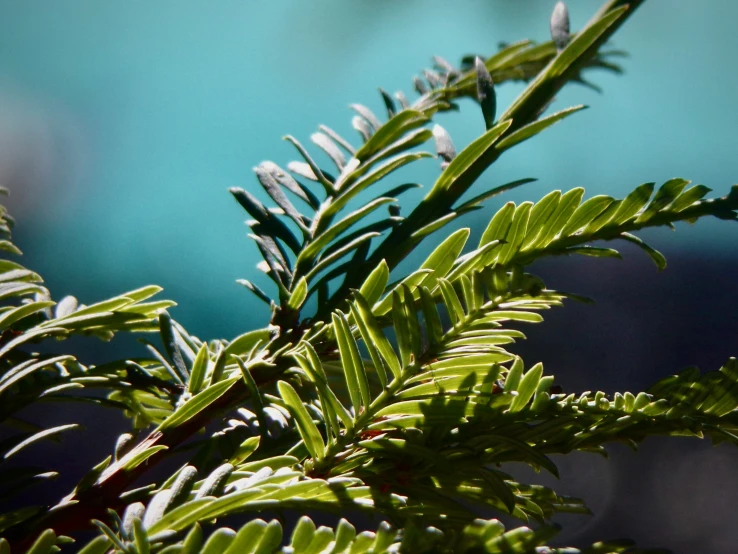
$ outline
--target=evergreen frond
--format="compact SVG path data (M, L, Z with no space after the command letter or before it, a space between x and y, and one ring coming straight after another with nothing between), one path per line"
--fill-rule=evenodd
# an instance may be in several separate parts
M587 26L571 34L567 6L558 2L550 22L552 42L507 44L491 57L466 56L457 67L440 57L413 82L418 98L380 91L387 119L356 103L352 123L362 140L356 145L323 125L309 139L333 164L325 168L299 140L286 136L301 158L282 167L265 161L253 169L269 205L241 187L229 190L251 219L247 223L263 261L258 265L276 286L274 296L246 280L239 281L273 311L267 325L232 338L204 341L192 335L168 313L175 303L154 298L162 289L150 285L86 306L70 296L55 302L40 275L7 258L0 262L0 501L16 503L0 519L0 554L78 551L87 554L227 554L407 552L432 553L643 553L624 540L579 549L544 546L558 533L550 519L557 513L590 514L583 500L559 494L552 488L520 482L511 472L513 461L559 476L551 455L582 451L607 455L606 445L617 440L634 447L651 435L688 436L738 444L738 361L733 357L718 371L685 370L640 393L564 392L541 363L527 364L513 351L526 325L543 322L542 313L578 296L549 289L529 266L544 256L621 257L599 241L623 240L639 246L663 270L666 258L636 235L640 230L708 217L738 220L738 185L723 197L706 199L710 189L681 179L642 184L621 200L601 195L584 200L584 188L550 192L537 202L504 203L488 222L476 247L468 245L471 229L450 231L414 271L392 276L400 263L429 236L496 196L533 180L521 179L484 190L465 202L460 199L502 154L584 108L580 105L543 116L559 89L598 68L619 73L618 52L601 48L643 0L608 0ZM83 432L76 421L29 422L23 414L40 402L85 402L120 411L130 419L132 430L110 439L110 455L86 472L69 493L52 505L26 505L28 487L45 485L63 468L12 465L44 440L59 440L68 432ZM140 356L93 365L80 353L51 354L36 345L83 335L109 340L117 333L143 333ZM397 170L434 155L421 149L433 138L442 171L418 205L404 217L400 215L399 196L420 184L391 182ZM432 122L436 113L455 110L463 97L477 102L486 132L458 150L447 130ZM359 532L347 519L319 528L307 514L317 512L347 517L354 513L378 516L376 530ZM500 111L496 88L512 80L528 84L509 108ZM13 220L0 205L0 251L20 255L10 236ZM149 470L164 460L185 462L169 475L153 477ZM290 533L281 519L285 509L302 515ZM507 529L489 513L532 525ZM99 534L84 547L73 541L92 529ZM304 313L314 295L318 303L314 313Z

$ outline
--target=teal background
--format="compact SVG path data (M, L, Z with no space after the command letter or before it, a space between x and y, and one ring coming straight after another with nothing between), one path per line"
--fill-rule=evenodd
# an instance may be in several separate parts
M280 137L289 133L306 143L321 122L358 142L347 104L360 101L380 113L381 103L375 87L410 92L412 78L436 53L455 63L464 53L493 53L499 41L546 40L553 1L319 0L304 1L194 0L0 0L0 182L13 192L7 202L18 223L15 240L26 253L25 264L44 275L55 298L72 293L86 304L151 282L165 286L165 296L181 303L172 314L201 338L230 337L266 322L268 309L233 281L244 276L269 286L255 268L258 252L246 237L245 215L226 190L238 185L262 196L250 168L266 158L285 166L296 154ZM540 181L506 195L505 200L537 200L551 189L584 186L589 194L623 195L642 182L685 176L724 194L738 176L735 130L738 124L736 54L738 50L738 3L729 1L648 0L616 36L613 45L632 54L624 63L625 76L591 72L588 78L605 89L602 95L573 84L560 93L554 109L582 103L592 106L501 158L472 192L523 177L537 177ZM738 318L735 314L738 225L706 220L674 234L659 230L644 234L669 256L671 268L661 277L639 253L627 248L626 266L609 261L557 263L562 269L541 266L573 290L603 296L607 326L574 308L575 319L561 320L561 328L590 337L580 352L560 354L561 344L541 333L537 356L558 374L571 369L571 383L642 387L660 376L710 356L708 370L737 350ZM666 545L677 551L734 552L730 509L738 489L735 450L697 448L685 453L653 441L644 448L661 461L641 467L616 448L612 465L587 457L562 471L599 507L600 518L569 538L633 535L646 545ZM460 149L484 129L477 107L465 101L461 113L439 117ZM571 1L572 26L577 29L596 11L599 1ZM497 199L465 221L478 234L502 201ZM414 165L414 177L429 187L439 173L436 160ZM498 89L498 104L504 108L523 88L519 83ZM622 489L635 472L642 476L641 489ZM656 353L677 358L655 366ZM645 379L637 367L658 367ZM425 192L404 196L406 207ZM675 291L673 296L657 297L661 287Z
M468 52L494 53L498 41L546 40L552 1L504 2L463 1L455 4L433 1L355 1L335 0L256 2L252 0L184 1L4 1L0 24L0 180L13 191L9 204L19 222L17 237L30 265L46 276L55 295L74 294L86 302L151 282L165 286L167 295L183 304L175 315L201 336L228 336L262 323L268 312L233 281L248 275L269 286L254 269L256 250L245 237L244 214L225 190L234 185L257 191L251 168L266 158L282 164L295 157L291 146L279 139L289 133L306 143L321 122L355 139L348 102L363 102L379 112L381 104L375 88L411 91L411 76L427 65L434 53L455 61ZM583 102L592 107L505 156L477 187L535 176L540 181L508 196L511 200L537 199L551 189L584 186L590 194L624 194L642 182L683 176L725 192L738 174L734 132L738 119L734 95L738 82L734 64L738 35L734 32L738 5L727 1L649 0L616 36L614 46L630 51L624 76L593 72L588 77L606 90L602 95L574 84L559 95L555 109ZM736 255L725 225L706 221L690 232L669 237L669 244L681 249L709 249L711 256ZM464 103L462 113L441 116L459 149L479 134L483 126L475 105ZM573 29L587 21L600 2L570 2ZM438 174L436 161L428 161L415 173L427 187ZM499 106L506 106L523 87L512 83L499 88ZM500 200L464 223L482 229Z

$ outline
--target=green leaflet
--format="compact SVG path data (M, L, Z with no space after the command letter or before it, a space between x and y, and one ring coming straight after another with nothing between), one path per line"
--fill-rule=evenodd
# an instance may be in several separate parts
M366 331L371 340L364 339L366 343L371 342L381 356L384 362L390 370L395 378L399 377L401 370L401 365L392 347L383 332L381 327L372 313L369 303L365 300L361 294L356 294L354 298L354 306L357 318L361 320L360 332Z
M330 545L334 538L332 530L324 526L320 526L316 531L312 539L304 552L317 553L324 552Z
M587 245L583 245L585 246L569 247L563 252L567 253L578 254L593 257L606 257L622 259L621 254L616 250L608 248L595 247Z
M17 263L7 260L0 260L0 272L9 272L15 270L24 270L25 268L21 265Z
M645 183L635 189L627 195L620 205L610 221L609 224L619 225L629 220L634 216L647 204L653 193L655 183Z
M386 314L391 310L392 304L392 292L405 284L413 293L416 288L425 282L425 281L433 272L425 269L421 269L412 273L405 278L387 294L385 296L379 303L375 304L372 310L375 316L382 316Z
M369 275L360 288L360 294L370 306L376 303L381 297L388 283L390 273L389 268L384 258Z
M509 135L499 142L497 149L501 151L512 147L538 134L557 122L577 112L587 108L587 106L581 105L577 105L560 111L526 125Z
M512 402L509 411L514 412L522 410L532 398L537 389L542 376L543 366L539 363L532 367L521 379L516 389L512 389L508 380L505 389L509 392L515 390L519 393Z
M195 416L221 397L239 380L239 377L231 377L208 387L191 398L168 417L157 427L157 431L162 431L173 427L177 427Z
M115 311L122 313L138 314L152 316L162 310L165 310L171 307L175 307L177 305L175 302L167 300L163 300L159 301L156 301L141 303L125 306Z
M29 316L42 311L49 307L55 305L55 302L49 301L38 301L23 305L3 313L0 317L0 331L8 328L18 321Z
M676 178L665 182L657 191L653 199L648 205L641 215L639 215L635 222L640 223L647 221L654 215L660 211L677 198L689 183L688 180Z
M516 207L514 202L507 202L495 215L490 222L484 232L480 240L479 248L495 240L503 241L506 238Z
M599 195L591 198L581 203L574 212L562 232L562 236L569 236L580 230L588 225L611 205L614 201L613 197Z
M7 460L8 459L26 447L40 440L51 437L68 430L80 428L80 425L76 424L66 424L47 429L36 433L22 441L3 454L3 459Z
M53 529L47 529L41 533L37 539L26 553L27 554L49 554L53 552L57 541L57 537Z
M458 264L445 276L446 280L453 282L458 278L471 274L476 269L485 267L491 264L499 255L500 241L495 240L487 243L482 247L464 256L457 259Z
M316 529L315 525L309 517L303 516L298 521L296 525L291 538L290 545L295 552L302 552L308 547L314 536Z
M51 366L57 363L61 364L75 359L71 356L59 356L46 359L33 363L20 364L5 373L0 379L0 394L4 393L7 389L15 383L37 371Z
M659 270L661 271L666 268L667 264L666 258L658 251L646 243L638 237L626 232L622 232L619 237L637 245L646 252L656 265Z
M6 251L12 254L18 255L22 255L22 251L9 241L5 240L0 240L0 250Z
M502 246L497 257L497 262L502 265L508 264L517 253L521 246L526 235L531 209L533 205L531 202L525 202L518 206L515 210L506 239L507 243Z
M211 534L199 554L221 554L230 546L233 541L236 534L232 529L226 528L220 528Z
M371 202L359 209L351 213L338 222L334 224L319 235L301 251L298 256L297 265L313 259L334 239L364 217L381 206L395 201L394 199L381 197Z
M445 277L452 267L462 250L471 232L469 228L463 228L454 232L439 245L428 257L419 268L432 270L433 274L427 278L424 282L426 286L432 289L436 284L439 278Z
M521 380L524 368L522 358L516 357L514 362L509 371L505 379L505 391L513 391L517 390Z
M132 301L137 303L147 299L157 294L163 290L163 288L157 285L150 285L135 289L122 294L117 298L126 298ZM91 309L94 306L90 306Z
M375 154L352 172L346 175L346 182L351 182L365 173L371 167L378 162L398 153L407 151L414 147L419 146L427 142L433 135L432 131L426 128L419 128L411 131L405 134Z
M365 346L369 354L375 371L383 388L388 385L388 380L387 373L385 369L385 364L379 352L372 339L373 335L377 333L376 329L371 331L367 326L367 321L363 318L354 302L350 306L351 314L355 323L356 323ZM377 331L381 334L381 328Z
M251 373L249 368L240 358L236 357L236 361L238 365L252 402L252 406L256 413L256 415L259 425L260 432L265 438L268 434L268 425L264 410L264 405L261 391L259 391L258 386Z
M137 554L149 554L150 550L150 544L141 520L137 518L132 521L133 529L134 543L137 550Z
M461 371L468 367L489 366L489 365L506 361L514 357L506 352L491 352L493 353L476 354L468 355L435 362L428 364L428 368L433 371L452 369Z
M75 311L73 315L75 317L106 312L112 312L124 307L130 306L132 304L140 302L160 292L163 288L156 286L147 286L126 293L117 297L97 303ZM53 322L61 323L69 318L69 317L48 321L47 326Z
M487 355L477 356L477 358L483 357L484 363L475 364L474 362L468 362L468 365L460 365L436 369L439 364L430 364L427 371L414 376L406 381L407 385L428 380L441 379L446 379L454 377L460 377L469 378L470 375L476 386L484 382L496 380L499 375L501 367L497 364L511 360L513 356L509 354L495 354L493 355ZM489 364L488 360L492 357L497 359L498 363ZM458 359L466 363L464 357ZM467 358L473 358L476 356L470 356Z
M412 233L411 238L416 239L420 239L438 230L458 217L463 214L456 211L452 211L415 231Z
M147 459L160 451L168 449L168 447L164 445L155 445L130 456L126 455L121 461L121 469L125 471L133 470Z
M674 213L678 213L689 207L702 198L712 190L702 185L697 185L690 188L680 194L666 209L668 211Z
M463 374L444 377L433 375L431 382L422 384L412 387L406 389L397 394L397 399L409 399L429 396L446 395L460 391L465 394L477 384L470 380L468 374L464 373Z
M470 331L459 333L462 338L456 339L446 343L448 347L454 348L455 347L477 345L492 345L509 344L515 342L513 338L508 336L499 335L495 333L482 330L483 331Z
M233 356L241 356L249 353L254 346L260 341L268 341L270 337L270 330L267 328L246 332L245 333L233 339L225 349L225 354L226 358Z
M431 157L431 154L424 152L411 153L401 154L387 161L346 188L340 194L325 210L324 215L329 216L337 214L351 199L371 185L377 182L397 169L414 161L424 158Z
M182 550L180 554L200 554L203 541L203 534L202 529L199 524L195 524L188 533L185 538Z
M339 248L332 250L337 243L335 243L325 251L319 262L313 267L303 279L311 280L322 271L337 261L350 253L357 254L360 247L367 247L365 243L373 238L382 235L378 232L368 232L360 235ZM301 306L305 299L302 298L298 307Z
M392 292L393 301L392 306L392 316L401 362L403 367L408 367L415 361L415 352L413 347L412 332L409 317L405 309L405 298L404 289L399 287Z
M334 549L337 552L342 552L350 546L356 536L356 529L346 519L341 519L336 529L336 543Z
M539 248L545 247L553 241L566 225L575 212L581 201L584 192L584 188L576 188L569 191L562 196L555 212L549 218L545 226L541 231L537 240L533 243L534 247Z
M377 413L377 417L385 417L395 415L403 415L424 416L430 418L434 416L452 421L458 422L459 418L473 415L476 408L476 404L460 400L448 400L441 404L429 406L427 401L419 399L394 403L384 408Z
M112 331L127 328L132 330L136 328L136 324L140 324L145 330L155 330L155 325L147 317L134 313L127 313L120 310L82 315L75 314L59 320L50 320L58 322L59 327L64 328L70 331L78 331L85 332L94 330L105 331ZM48 321L34 327L41 330L50 328Z
M441 343L443 336L443 330L439 314L436 308L434 299L429 289L424 286L419 287L423 315L425 322L426 333L431 346L435 348Z
M90 316L100 314L104 314L113 312L119 309L134 303L134 300L126 297L118 297L100 302L78 310L68 316L46 322L42 325L49 326L55 326L52 324L57 324L64 323L73 318L78 318L84 316Z
M587 225L583 228L582 235L594 234L609 224L622 203L622 200L614 200L596 217Z
M283 467L291 467L298 463L298 459L292 456L288 456L278 456L246 463L239 466L239 470L255 472L264 467L268 467L276 470Z
M382 149L386 147L398 137L403 134L422 125L430 119L427 116L417 111L411 110L404 110L393 117L378 130L355 154L356 159L363 161L367 159Z
M531 208L529 220L524 239L519 250L524 251L530 248L535 242L547 223L558 207L562 196L561 192L557 190L550 193L545 196Z
M348 323L343 312L333 313L333 326L337 340L346 383L356 415L360 414L371 402L367 375L356 343L350 331Z
M240 554L253 552L252 548L259 543L268 528L268 524L260 518L249 522L240 529L235 535L229 546L222 554Z
M264 530L258 544L252 542L252 554L272 554L272 552L278 548L282 541L283 531L282 533L282 528L278 521L272 520ZM237 554L235 553L226 553L229 554Z
M387 522L381 522L377 530L376 536L371 548L373 552L385 552L395 541L399 533L398 530L392 529Z
M461 285L466 311L472 313L480 307L483 301L483 292L479 290L479 295L475 290L468 275L464 274L460 276L459 281Z
M308 355L307 358L298 354L294 355L300 365L306 372L317 388L325 414L329 417L329 421L333 426L336 433L341 432L334 419L339 418L346 428L351 428L353 425L353 417L338 399L329 385L318 355L309 343L303 343Z
M500 137L512 124L512 120L506 120L499 123L487 131L480 137L474 141L460 152L450 163L433 186L426 199L428 199L454 187L455 183L461 179L469 168L483 156L496 142Z
M0 283L0 299L4 299L9 297L27 295L29 294L42 293L44 289L38 285L30 283Z
M440 279L439 282L441 293L448 312L452 320L454 327L458 326L465 320L466 316L465 312L457 295L451 283L444 279Z
M225 370L226 362L226 348L220 346L215 355L215 359L212 366L208 380L208 386L218 383L221 379Z
M102 535L97 537L90 542L83 548L79 552L79 554L105 554L111 546L111 543L107 536ZM9 549L7 554L9 554Z
M229 459L228 461L231 465L236 466L243 463L247 459L258 449L260 443L261 437L256 436L254 437L250 437L243 442L240 445Z
M209 361L209 351L206 343L203 344L198 352L192 367L188 384L188 391L192 394L197 394L200 390L202 386Z
M307 279L303 276L297 283L291 293L287 303L288 307L293 310L299 310L307 297L308 289Z
M412 361L417 362L423 351L422 338L422 332L416 309L414 295L406 285L403 285L401 289L402 292L403 308L410 333L410 344L412 355Z
M536 323L543 321L543 318L537 313L518 310L514 311L506 310L496 310L491 312L487 315L479 319L477 323L482 323L495 322L507 320L522 321Z

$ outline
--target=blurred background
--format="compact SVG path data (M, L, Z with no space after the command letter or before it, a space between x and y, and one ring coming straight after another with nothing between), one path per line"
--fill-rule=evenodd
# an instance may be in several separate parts
M411 91L411 78L437 54L455 63L466 53L492 54L500 41L546 40L553 1L328 0L265 2L243 0L193 1L0 0L0 183L12 190L7 204L18 221L14 240L25 253L25 264L43 275L55 298L72 293L86 304L151 282L165 287L164 296L180 303L172 315L203 339L234 336L265 323L268 309L233 281L246 276L268 287L255 268L259 253L246 237L245 215L226 190L238 185L260 195L251 168L266 158L284 165L295 153L280 137L289 133L306 143L321 122L352 138L350 102L364 103L380 114L381 102L375 88ZM648 0L615 37L614 46L629 51L624 75L589 73L604 95L572 84L558 96L554 109L584 102L592 107L509 153L490 169L474 191L524 177L539 178L463 221L479 235L496 209L506 200L537 200L552 189L585 186L588 194L624 195L640 183L684 176L724 194L738 178L736 72L738 3L729 1ZM704 220L692 228L651 231L642 235L668 256L669 268L661 275L644 255L624 245L625 260L554 259L536 266L549 286L596 297L597 306L572 305L548 315L547 323L526 330L530 340L518 350L532 363L540 359L568 390L636 390L692 364L713 371L738 350L738 225ZM647 440L639 454L613 445L609 462L588 454L561 458L562 478L556 490L588 498L596 516L566 519L561 541L580 546L594 539L628 536L645 546L665 546L676 552L734 553L738 534L733 506L738 495L738 450L689 440ZM478 108L467 101L460 112L439 117L459 149L484 131ZM91 420L89 430L64 444L84 446L71 479L101 457L88 440L99 424ZM599 1L569 1L573 30L584 24L598 8ZM415 178L428 187L439 173L436 160L413 166ZM498 89L498 105L503 109L523 88L513 83ZM419 263L438 236L414 257ZM406 207L425 193L405 196Z

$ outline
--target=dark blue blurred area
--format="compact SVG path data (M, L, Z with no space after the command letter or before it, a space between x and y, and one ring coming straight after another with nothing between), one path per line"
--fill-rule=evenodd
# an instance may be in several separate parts
M42 274L56 299L71 293L87 304L152 282L166 287L164 296L180 303L172 315L202 339L233 336L267 322L268 310L233 281L246 276L268 289L268 281L254 268L259 253L246 237L245 215L226 191L239 185L261 196L250 168L266 158L283 165L296 154L280 137L289 133L306 143L321 122L352 138L350 102L362 102L379 112L382 104L375 88L410 91L412 78L436 53L455 63L464 53L494 53L498 41L546 40L553 1L518 2L465 0L453 3L430 0L197 1L0 0L0 184L11 189L9 208L18 221L14 240L25 253L25 264ZM738 3L730 1L649 0L615 37L614 46L629 51L624 76L592 72L588 77L606 91L601 95L575 84L562 91L553 109L584 103L592 107L504 156L470 193L526 176L540 180L497 200L462 223L472 227L477 237L503 200L537 200L552 189L584 186L589 194L624 195L640 183L681 176L725 193L738 178L735 131L738 121L735 101ZM554 259L536 265L549 286L596 297L598 306L571 305L547 314L547 323L526 330L530 340L519 349L532 363L541 359L567 390L641 390L663 376L694 364L711 371L738 351L738 224L704 220L695 226L643 234L669 258L669 268L660 275L643 254L625 246L626 261ZM677 552L736 553L735 500L738 496L738 452L733 448L675 439L648 441L639 455L615 445L610 464L589 454L563 458L560 490L591 498L596 517L564 520L570 528L561 538L579 544L592 539L629 535L645 546L666 546ZM63 446L79 449L79 467L70 466L71 480L110 451L118 431L97 451L88 439L110 422L92 417L87 430ZM484 130L478 107L464 102L461 113L439 117L460 149ZM569 1L573 29L588 21L599 1ZM428 188L439 174L436 161L414 165L412 176ZM518 84L499 87L498 102L504 108L523 88ZM405 211L425 193L420 190L404 197ZM403 267L415 267L438 236ZM96 346L91 357L111 355Z

